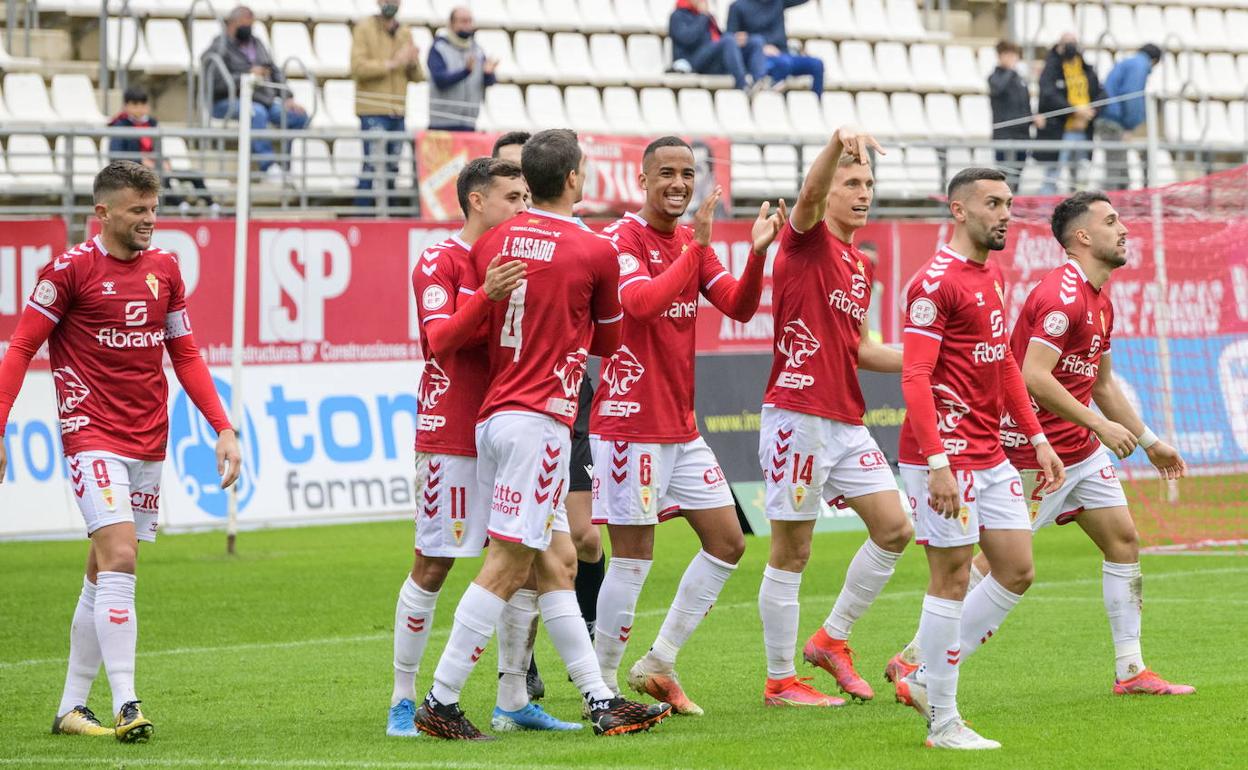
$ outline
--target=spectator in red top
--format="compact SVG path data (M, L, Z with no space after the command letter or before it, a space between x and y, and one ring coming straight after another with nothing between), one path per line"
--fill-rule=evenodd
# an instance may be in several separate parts
M767 71L768 64L761 39L740 41L733 37L724 35L709 10L707 0L678 0L669 21L669 35L672 41L673 70L706 74L730 74L734 79L735 87L743 90L762 83Z

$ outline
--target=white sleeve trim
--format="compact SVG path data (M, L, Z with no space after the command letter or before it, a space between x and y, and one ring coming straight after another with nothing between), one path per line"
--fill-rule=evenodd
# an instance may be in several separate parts
M461 293L471 296L476 294L476 290L472 290L462 286L460 286L458 290Z
M436 314L432 315L429 315L424 318L424 323L432 320L446 319L450 319L452 315L446 314Z
M1044 433L1041 432L1029 437L1029 441L1033 447L1039 446L1040 444L1049 443L1047 438Z
M728 270L723 270L706 283L704 287L705 290L710 290L713 286L717 282L724 277L729 275Z
M59 324L61 319L43 307L33 302L27 301L27 306L37 311L57 324Z
M1037 342L1047 346L1056 351L1059 355L1063 352L1061 348L1049 341L1039 337L1033 336L1028 340L1032 342Z
M940 335L920 329L908 327L904 329L904 333L910 333L922 335L941 342L944 338Z
M652 279L647 276L642 275L630 278L619 285L619 289L623 290L622 289L632 283L639 281L647 281Z
M595 322L598 324L609 324L617 322L623 319L623 314L622 310L618 315L607 319L599 319Z

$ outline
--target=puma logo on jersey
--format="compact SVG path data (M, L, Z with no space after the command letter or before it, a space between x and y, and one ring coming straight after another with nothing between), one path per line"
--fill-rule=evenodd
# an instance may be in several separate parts
M819 350L820 343L803 321L799 319L790 322L785 325L777 342L777 350L787 357L787 367L795 368L800 367Z

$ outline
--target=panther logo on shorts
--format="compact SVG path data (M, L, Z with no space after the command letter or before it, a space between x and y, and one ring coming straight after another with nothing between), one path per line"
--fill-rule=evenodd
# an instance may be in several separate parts
M566 397L570 399L577 398L588 358L588 351L584 348L580 348L575 351L568 353L563 361L555 366L553 372L560 381Z
M603 381L609 385L609 395L613 397L627 394L635 383L645 374L645 368L627 346L621 346L604 364L601 375Z
M943 384L935 384L931 387L936 397L936 402L938 413L938 427L941 432L952 432L956 430L962 418L971 412L970 408L955 391Z
M419 403L421 408L427 410L433 410L442 396L449 390L451 383L450 378L435 360L431 358L426 361L419 388Z
M777 350L788 358L786 367L794 368L801 367L820 347L820 343L803 321L799 319L786 324L777 343Z
M53 370L56 389L58 396L58 411L62 414L75 410L90 394L90 390L71 367L67 366Z

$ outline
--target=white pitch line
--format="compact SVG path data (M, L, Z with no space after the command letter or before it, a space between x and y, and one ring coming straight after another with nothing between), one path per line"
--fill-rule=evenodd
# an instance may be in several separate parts
M375 761L304 759L271 760L235 758L152 758L84 757L24 757L20 758L0 758L0 766L65 766L76 767L105 766L109 768L124 767L142 767L263 768L313 768L320 769L347 768L365 770L432 770L444 768L451 770L473 770L499 767L498 761L480 763L417 761ZM550 765L521 765L508 762L505 766L519 770L548 770ZM587 765L578 763L576 767L588 770L617 770L616 766Z
M175 648L153 651L138 651L137 656L141 658L180 655L210 654L262 650L289 649L311 646L330 645L377 641L393 638L391 632L374 634L318 638L277 642L263 642L226 645ZM1248 567L1228 567L1216 569L1153 573L1144 573L1145 585L1160 580L1219 574L1248 574ZM1034 592L1063 587L1101 584L1100 577L1057 581L1044 581L1033 584L1028 593L1030 601L1045 600L1051 597L1034 596ZM65 657L0 662L0 671L46 665L65 665ZM922 598L925 590L887 591L875 601L910 599ZM757 601L714 605L721 612L757 608ZM654 608L637 612L636 617L650 617L666 615L668 608ZM836 600L836 594L804 596L807 602L824 602ZM449 634L449 627L439 627L431 632L431 637L442 637ZM1149 599L1145 600L1159 603L1160 599ZM1170 601L1200 601L1198 599Z

